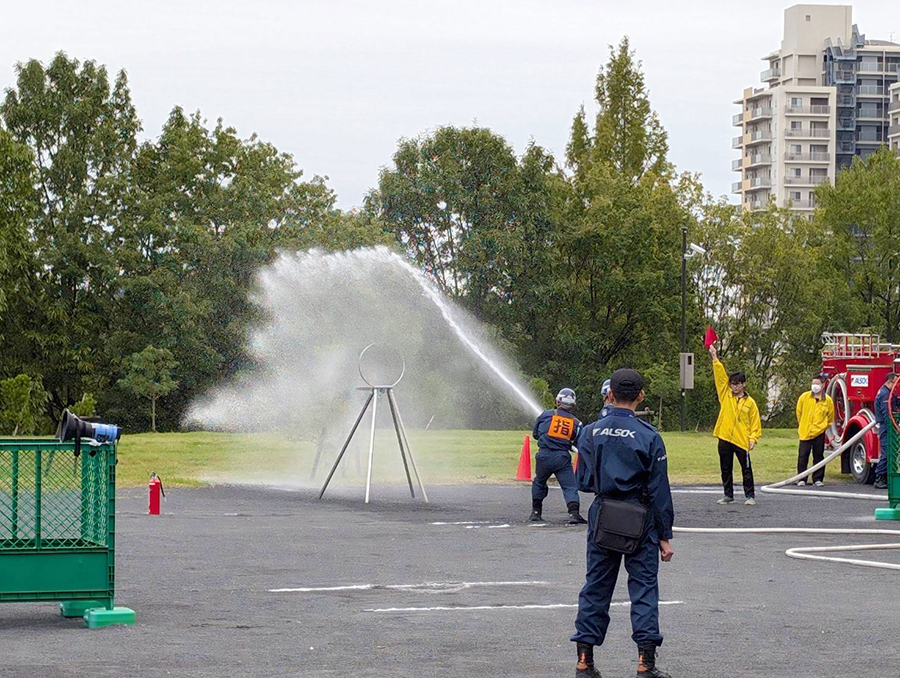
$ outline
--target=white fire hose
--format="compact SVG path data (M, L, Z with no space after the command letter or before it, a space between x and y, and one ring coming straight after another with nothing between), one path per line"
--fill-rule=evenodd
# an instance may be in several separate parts
M815 490L783 489L785 485L790 485L808 476L813 472L825 466L864 436L876 423L873 416L870 422L823 460L807 470L783 481L760 487L761 491L765 493L871 500L885 502L885 496L871 494L834 492ZM900 564L884 562L816 555L825 552L851 552L900 549L900 543L794 548L786 550L785 555L797 559L844 563L859 566L900 571ZM816 535L881 535L900 536L900 530L878 529L777 528L703 528L675 527L673 532L682 533L709 534L789 534Z

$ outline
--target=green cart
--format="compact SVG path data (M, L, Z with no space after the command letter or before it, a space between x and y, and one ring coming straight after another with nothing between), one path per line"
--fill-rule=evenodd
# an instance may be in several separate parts
M94 628L116 624L134 624L134 611L114 606L115 562L115 489L116 443L92 444L85 441L63 443L49 438L0 438L0 602L59 601L62 616L83 618L86 627Z
M891 422L887 422L888 432L887 438L888 444L887 477L889 508L877 508L874 514L877 520L900 520L900 436ZM894 412L894 418L900 422L900 413Z

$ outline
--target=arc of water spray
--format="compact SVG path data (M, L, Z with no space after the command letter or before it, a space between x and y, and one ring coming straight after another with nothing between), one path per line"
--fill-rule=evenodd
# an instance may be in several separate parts
M439 292L428 280L423 273L412 266L400 256L395 253L391 252L393 258L420 286L427 296L436 306L445 320L463 344L491 370L497 377L513 391L523 404L537 416L544 410L531 398L499 367L487 356L478 344L468 337L453 317L447 304Z

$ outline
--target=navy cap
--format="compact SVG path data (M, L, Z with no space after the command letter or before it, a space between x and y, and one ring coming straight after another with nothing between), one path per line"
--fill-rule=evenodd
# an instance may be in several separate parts
M610 380L610 386L614 396L618 396L622 394L634 394L635 398L644 386L644 378L636 371L629 368L623 368L615 371Z

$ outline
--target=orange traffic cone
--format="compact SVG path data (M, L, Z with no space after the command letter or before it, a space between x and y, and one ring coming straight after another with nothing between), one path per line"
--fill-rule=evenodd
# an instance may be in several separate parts
M532 480L531 465L530 438L527 434L524 439L517 472L515 480L520 481L526 481L530 482Z

